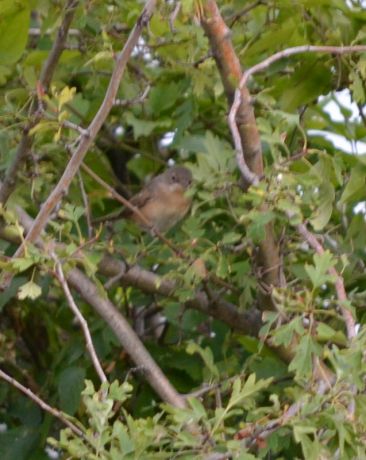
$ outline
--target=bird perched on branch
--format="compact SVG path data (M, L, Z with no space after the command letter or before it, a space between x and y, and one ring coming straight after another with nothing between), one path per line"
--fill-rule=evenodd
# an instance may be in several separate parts
M144 228L148 228L147 221L154 228L160 232L166 232L185 216L191 205L191 198L187 197L185 193L192 182L192 175L190 170L182 166L173 166L161 174L153 178L141 191L129 200L141 213L135 213L129 209L125 209L122 214L122 217L129 218ZM142 219L141 214L146 219Z

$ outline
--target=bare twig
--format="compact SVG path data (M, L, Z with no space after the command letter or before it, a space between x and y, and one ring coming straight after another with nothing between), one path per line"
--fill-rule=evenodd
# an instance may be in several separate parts
M353 53L366 52L366 45L342 46L325 46L305 45L285 49L278 52L265 59L259 63L253 66L243 73L243 75L240 81L239 88L241 88L245 86L250 76L266 69L275 62L284 58L286 58L296 54L307 53L321 53L341 55Z
M102 383L108 382L100 363L93 344L92 339L87 322L81 313L74 300L65 277L61 263L55 253L51 254L51 255L55 262L56 266L56 271L55 273L61 285L70 308L73 312L77 319L82 329L85 338L86 344L87 349L90 355L92 362L97 373Z
M34 126L40 121L42 112L38 111L37 104L33 103L32 107L30 120L27 125L23 130L21 139L13 161L7 171L3 180L3 184L0 189L0 203L5 204L13 190L16 183L16 176L19 169L28 155L32 145L33 139L29 133ZM67 36L74 14L76 8L78 4L78 0L69 0L65 8L65 14L59 29L48 58L44 64L40 74L39 85L47 91L55 70L57 64L63 51Z
M87 194L85 188L82 176L79 169L77 174L79 182L80 189L83 201L84 206L87 225L88 231L88 238L91 239L93 238L93 230L90 205Z
M126 107L138 104L143 102L146 98L151 88L150 85L147 85L143 92L138 96L136 98L124 100L122 99L117 99L114 101L114 105L117 106Z
M80 126L68 120L65 120L61 122L61 126L71 129L77 132L82 136L88 137L88 130L83 128Z
M78 437L85 439L84 433L75 425L67 419L67 415L63 413L57 409L49 405L41 399L28 388L27 388L10 376L0 369L0 378L1 378L22 392L44 410L52 415L61 421L65 425L71 429Z
M128 200L121 195L112 187L101 178L83 162L80 167L91 177L111 194L111 196L123 205L130 210L137 216L138 216L145 226L151 230L157 238L161 240L164 244L172 250L175 255L183 259L187 259L184 255L179 249L175 247L173 243L168 239L160 232L152 226L151 222L147 219L143 213Z
M65 12L64 19L62 23L57 32L57 36L51 51L42 69L40 77L40 82L45 89L48 89L50 84L59 59L61 55L65 45L67 36L74 14L79 2L78 0L69 0L65 8Z
M68 274L68 281L80 294L98 313L108 324L115 334L117 338L130 356L136 366L140 366L145 370L144 374L147 380L161 398L164 401L176 407L182 408L186 406L185 400L174 388L155 361L149 353L130 325L113 304L106 298L99 294L97 286L93 283L78 269L73 269Z
M46 35L50 35L54 32L52 29L48 29L45 31L41 31L41 29L39 28L35 28L35 27L29 29L29 35L32 36L38 37L39 36L42 34ZM80 30L76 29L70 29L68 33L69 36L80 36L81 34Z
M233 14L226 18L224 18L228 21L232 21L230 23L230 27L234 27L232 26L243 16L244 16L253 9L260 5L263 5L265 2L262 0L257 0L252 3L247 5L243 9L238 12Z
M181 8L181 2L179 1L177 1L174 9L172 13L169 18L169 24L170 30L172 34L176 32L176 30L174 24L175 21L178 15Z
M335 278L335 287L338 299L340 303L340 309L346 326L348 339L353 339L356 335L356 325L355 321L351 312L345 305L347 302L347 296L344 284L343 278L337 271L333 266L328 269L329 274ZM299 224L296 228L299 233L319 255L324 254L324 248L319 242L315 235L308 230L305 224Z
M25 239L22 245L15 251L14 257L18 257L24 254L25 245L30 242L33 242L46 226L51 214L66 192L71 182L78 170L88 150L107 117L115 99L121 79L131 54L141 34L143 29L148 22L155 6L156 0L148 0L142 12L130 34L122 51L117 55L115 67L102 103L97 113L88 128L88 136L81 136L80 141L60 180L47 199L44 203ZM12 278L12 274L8 273L2 279L1 286L3 289L8 286Z
M242 176L246 183L253 185L257 185L260 179L259 176L250 170L245 160L240 133L237 123L236 117L239 107L242 102L241 92L240 90L236 90L233 104L229 113L228 117L229 127L231 131L235 147L237 163Z

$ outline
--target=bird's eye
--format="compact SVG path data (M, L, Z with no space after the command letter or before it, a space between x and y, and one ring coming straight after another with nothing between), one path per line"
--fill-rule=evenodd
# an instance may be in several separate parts
M174 173L172 176L171 176L173 181L177 180L176 179L176 177Z

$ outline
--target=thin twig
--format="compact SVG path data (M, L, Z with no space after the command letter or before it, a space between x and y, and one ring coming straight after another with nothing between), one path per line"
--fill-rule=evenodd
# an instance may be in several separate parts
M33 27L35 28L30 28L28 32L30 36L34 36L37 37L41 35L50 35L54 33L54 30L50 29L47 29L46 31L42 31L40 30L42 29L38 28ZM69 36L80 36L81 34L80 30L76 29L70 29L68 33Z
M227 21L231 21L230 26L231 29L235 23L240 17L244 16L253 9L260 5L261 5L265 4L263 0L257 0L243 8L242 10L237 13L235 13L224 19Z
M68 120L65 120L61 122L61 126L64 127L71 129L77 132L82 136L88 136L88 130L83 128L80 126Z
M86 347L90 355L92 362L97 373L102 383L108 382L105 374L100 363L92 341L92 339L87 322L81 313L74 300L65 277L61 263L55 253L51 254L51 255L55 262L56 266L56 276L61 285L70 308L73 312L77 319L82 329L85 339L86 343Z
M355 321L351 312L345 305L348 301L346 291L344 285L343 277L342 277L333 266L328 269L329 274L335 278L335 287L338 299L340 303L340 309L346 326L348 339L353 339L356 335L356 325ZM300 224L296 226L297 230L299 233L309 244L317 253L321 255L325 253L323 246L319 242L315 235L308 230L305 224Z
M76 435L84 439L85 439L85 435L79 428L66 418L66 414L63 413L57 409L52 407L45 402L41 399L28 388L27 388L10 376L0 369L0 377L19 390L23 393L33 401L45 411L49 413L61 421L65 425L71 429Z
M136 98L123 100L125 99L115 99L114 104L116 106L127 107L141 103L145 100L151 88L150 85L147 85L143 92L138 96Z
M130 210L137 216L138 216L145 226L153 232L155 236L159 239L172 250L175 255L183 259L187 259L184 255L179 249L175 247L173 243L163 235L163 234L153 227L151 223L139 209L135 206L128 200L121 195L112 187L101 178L83 162L80 167L91 177L111 194L111 196L123 205Z
M242 103L241 90L237 89L235 92L234 101L228 116L229 127L231 131L234 143L236 154L236 158L239 169L244 180L248 183L256 186L259 182L259 176L250 170L245 160L239 128L238 127L236 117L240 104Z
M83 201L88 230L88 238L91 239L93 238L93 230L91 214L90 206L87 194L85 188L82 176L80 170L79 170L77 174L79 182L80 189Z
M128 61L134 48L136 45L143 29L149 21L155 6L156 0L148 0L143 10L129 36L121 52L117 55L115 67L113 72L103 101L91 123L88 128L88 136L81 136L80 141L64 171L63 175L44 203L35 220L22 245L19 246L13 257L19 257L23 255L26 244L34 241L46 226L53 211L67 191L85 156L89 148L92 144L97 134L102 126L112 107L123 75ZM9 271L3 278L1 284L2 289L8 287L13 276Z
M169 18L169 25L171 33L174 34L176 31L174 24L175 21L178 15L181 8L181 2L179 1L178 0L173 11Z

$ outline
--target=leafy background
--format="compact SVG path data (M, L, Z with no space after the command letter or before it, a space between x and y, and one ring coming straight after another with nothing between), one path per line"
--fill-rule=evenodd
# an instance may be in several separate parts
M52 273L54 263L46 253L31 247L24 258L13 261L14 279L9 289L0 294L0 366L49 403L83 422L90 443L62 430L61 424L3 381L0 385L0 457L6 459L48 459L44 448L47 442L67 450L69 458L206 458L212 452L229 452L232 458L343 458L365 457L365 261L365 216L354 208L366 200L366 154L347 154L321 135L308 135L309 129L338 134L354 142L366 139L365 117L362 111L365 100L366 54L358 53L343 56L307 53L281 60L249 81L265 162L265 180L243 193L227 122L228 104L210 45L197 19L199 3L183 0L173 28L169 25L175 2L159 3L129 62L117 96L126 103L114 107L84 162L112 187L133 193L172 162L187 165L194 175L193 204L190 215L167 236L186 258L179 257L160 241L124 220L88 228L85 212L85 193L92 218L96 220L121 208L108 192L82 170L72 184L47 229L47 240L63 241L65 271L76 265L74 251L82 246L84 269L138 331L139 317L150 308L159 312L164 323L163 334L148 320L140 331L141 339L172 384L180 393L191 393L205 385L211 386L184 411L164 406L145 380L143 370L136 369L105 322L78 295L74 296L89 325L96 350L110 382L121 382L106 387L102 402L98 396L99 382L86 352L83 336ZM69 37L45 100L46 112L32 130L32 150L18 174L16 187L2 213L7 230L19 236L19 225L13 211L18 204L34 217L60 178L79 133L62 124L65 120L86 128L102 103L113 67L114 53L122 47L142 8L140 1L85 1L77 8ZM366 12L360 3L331 0L280 1L219 1L220 11L231 31L231 39L243 67L248 68L280 50L301 44L328 45L365 44ZM39 75L62 19L63 2L0 0L0 148L2 172L11 164L32 104ZM280 246L286 284L273 290L276 311L266 312L260 335L240 332L206 314L183 306L204 284L219 289L220 295L242 312L258 306L262 277L253 261L267 223L272 223ZM96 273L98 262L106 251L131 265L136 264L176 283L174 296L152 295L116 282L106 291L102 285L109 280ZM350 308L360 325L356 339L348 341L329 267L336 267L344 279ZM359 109L359 116L352 117L348 107L339 106L345 120L333 121L320 97L347 89ZM245 430L285 415L287 406L302 401L301 411L282 423L267 437L252 434L252 444L245 444ZM313 363L318 359L325 361L336 377L325 393L318 392ZM296 223L306 222L323 244L326 253L318 255L296 231ZM17 245L2 238L0 242L4 268ZM211 444L188 428L192 419L209 436ZM277 347L293 351L291 359L285 362ZM196 260L204 263L205 271L197 270ZM148 96L136 101L148 86ZM349 404L356 405L352 417L349 413Z

